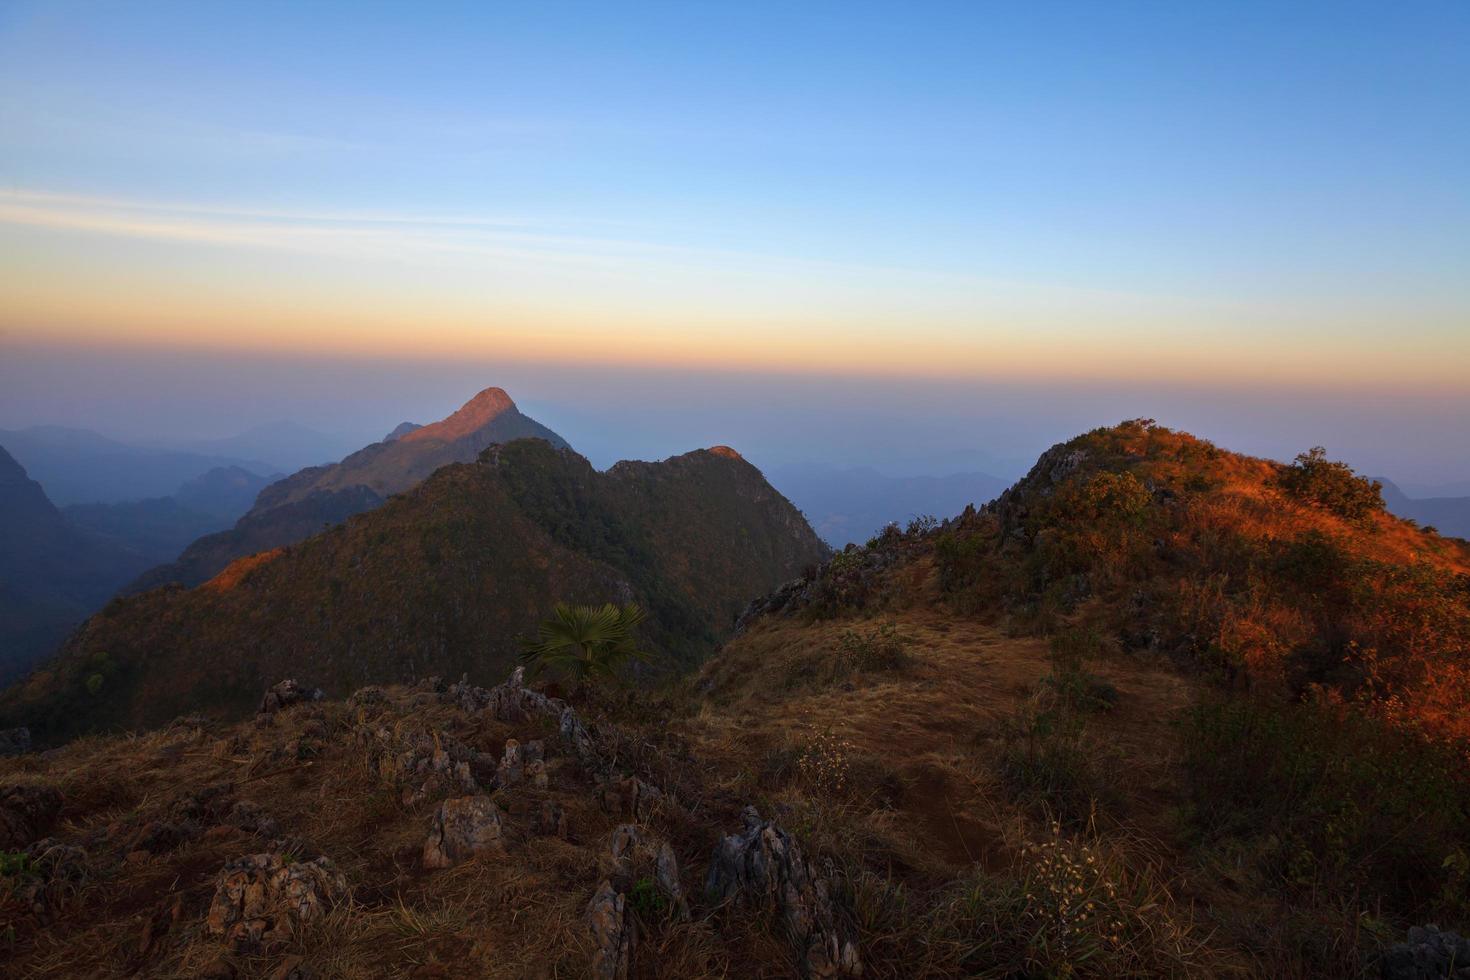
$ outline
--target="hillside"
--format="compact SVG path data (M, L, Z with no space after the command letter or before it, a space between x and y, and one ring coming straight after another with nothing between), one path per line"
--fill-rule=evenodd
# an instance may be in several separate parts
M0 447L0 682L11 679L57 647L68 631L99 606L146 564L146 560L103 538L69 523L15 459Z
M658 463L623 463L599 474L583 458L539 440L521 440L487 451L474 463L447 466L415 489L304 542L243 559L195 590L168 587L114 602L88 622L53 663L0 696L0 725L27 724L45 741L97 728L154 726L184 712L212 709L239 712L276 675L308 671L314 682L340 694L358 685L509 669L518 651L516 637L536 624L556 601L638 601L650 611L654 645L675 664L692 664L712 650L747 600L817 563L827 552L792 506L766 484L759 472L728 449L700 451Z
M750 606L736 635L694 675L639 689L583 691L568 705L526 688L479 664L467 685L424 682L319 701L276 687L255 722L231 726L191 717L144 736L88 739L0 763L18 872L0 911L15 930L11 963L18 976L462 976L998 978L1027 977L1459 977L1470 919L1470 795L1464 748L1435 683L1462 667L1468 549L1387 516L1353 475L1311 454L1293 467L1239 456L1149 423L1127 423L1058 445L997 502L941 524L921 521L844 552ZM520 468L513 496L544 518L587 511L587 493L548 494L545 467ZM403 501L429 495L441 478L508 466L504 460L446 470ZM1341 669L1327 653L1367 649L1378 668ZM327 537L350 535L401 505L397 501ZM673 461L699 471L726 457L705 453ZM649 463L604 478L643 484Z
M195 540L174 562L148 570L129 589L136 593L171 583L195 586L216 575L235 559L299 542L323 529L380 506L389 496L412 488L445 464L472 461L488 446L524 438L542 439L559 448L568 448L564 439L520 412L503 389L488 387L443 421L405 431L401 425L386 439L357 451L337 463L306 468L261 490L250 510L231 529Z

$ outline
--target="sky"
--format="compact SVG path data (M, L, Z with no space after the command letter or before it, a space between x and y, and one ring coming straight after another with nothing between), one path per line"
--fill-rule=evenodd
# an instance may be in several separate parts
M1424 482L1470 479L1470 4L1014 3L77 4L0 1L0 428L54 421L135 437L220 437L278 417L352 434L444 414L483 385L501 384L600 463L742 438L748 456L945 471L1025 459L1078 430L1145 414L1243 450L1282 457L1321 442L1362 468Z

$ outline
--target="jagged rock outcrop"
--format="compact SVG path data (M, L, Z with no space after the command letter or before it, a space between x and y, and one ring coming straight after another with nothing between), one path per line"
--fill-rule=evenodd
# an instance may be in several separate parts
M511 787L529 779L533 781L539 778L543 787L545 783L544 744L539 740L531 740L523 745L515 739L508 739L504 747L503 757L497 769L497 774L501 787Z
M257 711L257 720L267 720L278 711L297 704L322 700L325 694L321 689L301 687L294 679L286 679L269 688L264 695Z
M588 772L601 773L606 767L598 752L595 740L574 710L563 701L526 687L524 682L525 672L523 667L516 667L506 682L489 689L476 687L463 678L444 693L444 699L461 707L466 713L487 712L497 720L515 724L523 723L535 717L557 717L560 735L566 747Z
M525 686L525 668L517 666L506 681L489 689L473 686L465 676L456 684L450 686L444 694L445 700L457 704L467 713L487 712L497 720L514 724L523 723L537 716L560 716L567 706L565 702L548 696Z
M431 820L430 831L423 847L423 866L427 869L446 869L464 860L483 854L502 851L504 846L502 837L503 823L499 809L487 796L479 795L442 801Z
M231 826L246 832L268 839L276 837L280 832L279 823L256 804L247 800L237 800L222 821L224 825Z
M544 836L552 836L564 839L568 836L569 831L567 818L562 807L553 801L548 800L543 802L533 822L533 831L537 834Z
M593 940L592 976L599 980L627 980L635 941L635 925L628 911L626 897L615 890L611 882L604 880L587 906L586 918Z
M819 978L860 976L862 969L852 928L839 917L827 881L812 868L796 840L773 821L764 821L753 806L743 811L744 831L724 838L713 852L705 888L710 901L754 908L779 917L795 947L803 975Z
M636 776L631 775L618 779L608 779L602 782L598 789L598 800L605 812L627 817L646 822L665 800L665 795L657 788Z
M0 850L20 850L41 837L50 830L60 812L63 800L61 793L53 787L41 785L18 784L0 788Z
M1394 944L1385 954L1381 963L1381 973L1384 980L1470 980L1470 941L1453 931L1441 930L1433 925L1409 928L1405 942Z
M670 914L683 921L690 917L689 905L681 882L677 858L669 842L636 824L622 824L613 830L608 847L609 876L623 892L632 887L636 882L646 879L652 880L663 898L668 902Z
M400 787L404 805L413 806L447 794L474 795L496 784L496 762L492 756L472 749L441 732L396 733L385 726L364 726L358 730L358 739L367 752L369 765L382 781Z
M243 952L259 952L278 942L285 942L298 925L318 918L349 894L346 879L325 856L309 861L289 860L279 852L248 855L228 863L217 876L215 892L204 924L209 934L223 937L229 948Z

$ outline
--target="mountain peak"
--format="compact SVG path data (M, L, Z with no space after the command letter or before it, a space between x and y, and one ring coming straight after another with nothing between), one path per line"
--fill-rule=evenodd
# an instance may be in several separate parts
M462 438L483 427L505 413L517 411L515 404L508 394L500 387L488 387L480 392L447 418L400 436L401 441L439 440L452 441Z
M744 459L736 450L729 446L725 445L716 445L711 447L707 450L710 454L723 457L739 460Z
M382 441L387 442L397 441L406 435L423 427L422 425L413 422L405 421L396 426Z

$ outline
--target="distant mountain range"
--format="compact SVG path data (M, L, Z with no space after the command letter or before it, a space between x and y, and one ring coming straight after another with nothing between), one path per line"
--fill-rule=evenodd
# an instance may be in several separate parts
M789 466L771 469L768 478L800 508L821 537L836 548L867 541L891 523L905 524L917 516L952 516L972 503L978 506L1000 495L1012 481L980 472L968 472L937 476L890 477L870 467Z
M356 443L342 436L325 434L291 421L278 421L253 427L239 434L226 438L194 441L182 444L177 448L205 455L267 460L270 465L270 472L292 472L302 468L328 463L351 451Z
M174 561L187 546L200 537L227 529L252 506L256 496L272 480L237 467L219 467L187 482L171 496L108 504L73 504L62 509L63 516L73 524L105 537L148 560L150 566Z
M280 472L283 468L258 459L173 449L152 448L122 443L88 430L49 426L39 426L17 430L0 430L0 443L41 487L54 505L130 502L173 495L182 485L218 468L237 468L262 476Z
M1383 484L1382 494L1389 511L1396 516L1413 520L1422 526L1434 527L1440 534L1470 539L1470 495L1412 498L1392 482L1379 477L1379 482Z
M56 661L0 696L0 725L25 723L45 740L93 729L157 724L187 710L244 711L270 680L291 674L341 693L358 685L469 671L491 677L515 663L518 635L530 630L558 602L639 602L650 611L651 643L674 664L693 664L714 649L749 600L814 566L829 553L795 508L734 451L718 446L655 463L623 462L602 473L560 443L537 437L512 441L476 455L474 462L443 466L419 486L308 540L241 559L200 587L159 589L111 604L76 633ZM369 494L376 500L421 467L491 439L491 428L541 429L514 411L502 392L490 392L438 425L425 427L409 456L376 447L311 491L304 482L279 488L277 510L339 495ZM349 470L370 483L347 484Z
M524 438L540 438L558 448L570 448L563 438L520 412L502 388L486 388L448 418L424 427L404 422L383 441L365 447L337 463L306 468L261 490L252 508L230 529L195 540L174 562L151 570L130 587L134 593L172 582L192 587L209 579L237 558L296 543L353 515L379 507L390 495L412 488L445 464L472 461L488 446Z
M97 534L69 523L25 470L4 448L0 448L0 683L8 680L54 649L76 624L106 601L117 588L144 569L148 560Z

